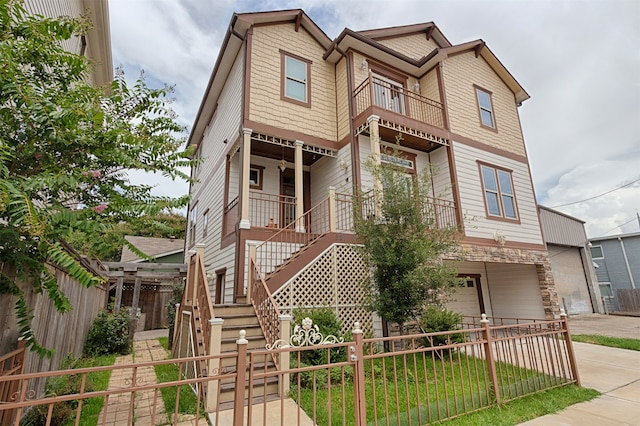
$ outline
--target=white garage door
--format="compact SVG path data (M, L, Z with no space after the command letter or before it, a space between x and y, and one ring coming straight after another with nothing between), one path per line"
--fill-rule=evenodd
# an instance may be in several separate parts
M535 265L500 264L487 262L486 266L493 316L507 318L540 319L544 319L545 315Z

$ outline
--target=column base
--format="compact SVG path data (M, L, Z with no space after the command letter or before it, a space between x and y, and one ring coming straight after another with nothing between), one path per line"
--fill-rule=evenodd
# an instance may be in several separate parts
M241 220L239 223L239 229L249 229L251 228L250 221L248 220Z

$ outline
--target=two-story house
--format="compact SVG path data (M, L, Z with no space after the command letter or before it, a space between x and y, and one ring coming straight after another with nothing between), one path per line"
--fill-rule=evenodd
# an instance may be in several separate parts
M469 315L484 313L497 317L543 318L558 315L559 309L546 247L542 235L526 150L517 107L530 97L482 40L453 45L433 23L359 31L345 29L333 41L301 10L233 14L188 142L204 161L191 171L198 182L192 185L186 250L202 245L213 303L252 302L258 309L268 296L283 314L299 307L331 306L349 328L357 320L371 331L375 320L363 306L362 283L370 274L361 258L352 229L352 195L375 185L364 163L371 157L383 162L395 160L384 153L400 137L402 164L410 175L426 167L433 168L433 198L438 224L459 226L463 234L460 251L452 258L465 281L451 306Z

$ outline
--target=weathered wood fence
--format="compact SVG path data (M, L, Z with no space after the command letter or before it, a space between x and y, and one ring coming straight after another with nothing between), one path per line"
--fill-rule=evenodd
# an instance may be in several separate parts
M618 298L619 312L640 312L640 289L615 289L617 300Z

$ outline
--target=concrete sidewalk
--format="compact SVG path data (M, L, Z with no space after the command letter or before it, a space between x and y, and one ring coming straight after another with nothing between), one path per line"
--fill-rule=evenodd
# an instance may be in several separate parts
M582 386L600 391L603 395L593 400L573 405L555 414L540 417L522 424L527 426L554 425L578 425L582 426L599 425L640 425L640 352L582 343L573 342Z

